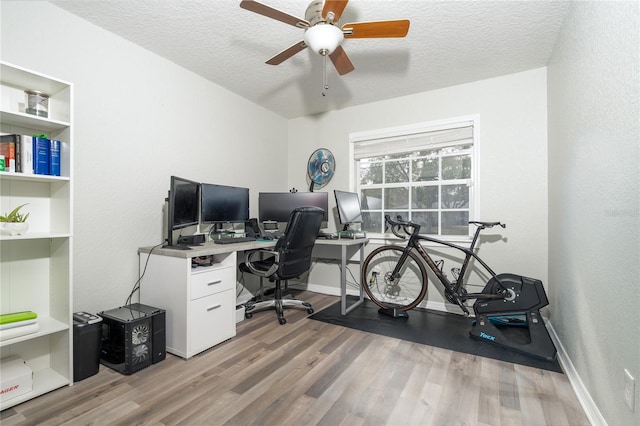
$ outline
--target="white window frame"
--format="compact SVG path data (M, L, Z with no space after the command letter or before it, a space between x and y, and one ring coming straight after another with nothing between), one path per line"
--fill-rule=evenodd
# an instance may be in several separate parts
M360 184L358 163L355 159L355 144L359 142L372 141L379 139L401 138L426 133L472 126L473 130L472 135L473 145L471 149L472 161L472 171L471 176L467 183L470 188L469 211L469 221L479 220L478 217L480 209L480 186L479 182L480 170L480 115L471 115L409 125L358 132L349 133L349 186L351 191L360 194ZM467 235L444 235L439 237L445 240L456 242L470 241L473 235L473 230L471 226ZM367 236L372 239L388 239L390 234L375 233L368 233ZM429 149L429 144L424 147Z

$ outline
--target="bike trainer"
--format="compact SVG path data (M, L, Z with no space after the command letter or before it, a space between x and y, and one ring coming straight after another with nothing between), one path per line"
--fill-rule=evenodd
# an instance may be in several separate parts
M539 311L543 307L549 304L541 281L513 274L499 274L488 282L482 292L493 294L497 293L501 285L512 292L510 299L477 300L473 306L475 317L474 325L470 332L471 337L489 342L549 361L553 361L556 356L556 349L549 335Z

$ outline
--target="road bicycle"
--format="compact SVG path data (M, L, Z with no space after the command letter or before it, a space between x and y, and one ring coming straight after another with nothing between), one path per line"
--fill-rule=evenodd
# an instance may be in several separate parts
M471 316L465 300L476 299L473 305L474 317L470 333L471 337L497 344L548 360L555 359L556 350L545 327L539 309L549 304L541 281L509 273L496 274L493 270L477 253L476 247L482 230L497 226L505 228L505 224L498 222L470 221L476 228L472 241L467 247L419 233L421 224L403 220L400 216L395 220L386 214L385 224L397 238L408 239L406 246L384 245L373 250L363 262L361 274L363 287L369 299L379 306L381 313L399 318L408 317L407 312L420 304L427 293L428 282L427 265L443 287L445 298L451 303L459 306L465 316ZM459 251L465 254L460 266L451 269L452 280L444 273L444 260L434 260L422 245L422 240ZM472 260L490 278L480 293L467 292L467 278ZM524 339L506 331L510 327L523 327L528 331Z

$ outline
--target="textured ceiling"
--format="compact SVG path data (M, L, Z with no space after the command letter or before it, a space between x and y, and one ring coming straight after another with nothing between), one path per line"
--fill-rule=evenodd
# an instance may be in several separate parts
M277 53L303 39L303 30L240 8L240 0L105 0L97 1L75 0L49 0L54 4L202 76L231 91L287 118L305 116L356 105L518 72L547 65L556 39L569 9L567 1L502 1L350 0L338 24L395 19L409 19L411 24L407 38L373 39L347 39L342 45L356 68L353 72L340 77L328 60L328 91L322 96L322 57L306 49L276 67L264 62ZM303 19L309 0L262 0L260 2Z

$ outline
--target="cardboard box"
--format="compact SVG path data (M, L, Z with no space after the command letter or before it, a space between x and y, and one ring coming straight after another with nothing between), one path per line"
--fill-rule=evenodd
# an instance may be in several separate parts
M0 401L3 402L21 395L32 391L33 383L33 374L31 368L25 363L23 359L18 356L11 356L0 360Z

